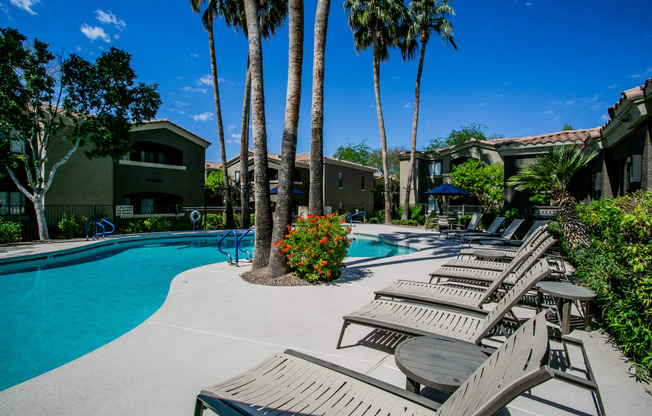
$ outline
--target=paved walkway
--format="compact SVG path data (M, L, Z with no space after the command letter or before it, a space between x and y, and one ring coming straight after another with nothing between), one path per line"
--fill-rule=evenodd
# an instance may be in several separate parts
M373 298L373 292L400 278L426 281L429 274L457 252L458 246L450 241L438 240L435 234L418 229L375 225L357 225L353 232L377 235L406 243L421 250L412 254L381 259L349 258L344 276L336 282L320 286L274 287L251 285L238 276L249 267L234 268L222 263L205 266L184 272L172 281L167 299L163 307L141 325L113 342L68 364L0 393L0 415L29 414L67 415L192 415L195 395L204 387L238 374L275 352L290 348L304 352L403 387L406 379L396 367L392 355L378 348L378 341L368 329L353 325L347 329L342 349L335 348L344 315L362 306ZM623 358L600 331L586 332L575 330L571 335L584 340L609 415L648 415L652 406L652 397L647 391L651 387L635 382ZM514 400L501 414L520 415L595 415L596 410L590 395L587 391L553 380ZM62 248L67 245L88 244L80 241L71 243L36 244L0 249L0 258L15 255L32 255ZM427 391L428 396L437 397L437 392ZM363 344L376 342L376 349Z

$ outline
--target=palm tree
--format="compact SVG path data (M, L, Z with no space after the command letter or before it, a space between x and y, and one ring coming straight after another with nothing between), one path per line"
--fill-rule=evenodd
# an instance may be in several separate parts
M281 162L276 207L272 235L272 241L279 241L286 233L286 227L291 224L295 165L300 103L301 99L301 85L302 75L304 15L303 0L289 0L289 42L288 77L284 126L282 143ZM277 277L283 275L287 272L286 260L284 256L279 256L280 250L272 245L270 252L268 277Z
M542 186L551 194L552 203L559 208L558 215L563 232L568 244L573 248L588 245L588 238L585 226L579 219L576 212L576 199L567 189L574 174L597 156L598 152L594 150L587 150L581 151L576 144L557 146L547 154L539 157L520 168L519 173L509 178L507 184L513 186L518 190L525 190Z
M330 5L330 0L319 0L315 18L314 37L313 75L312 98L311 134L310 175L309 202L308 212L317 215L323 215L323 115L325 64L325 53L326 37Z
M217 0L208 0L208 5L202 17L202 22L208 34L212 76L216 116L221 157L222 169L225 185L224 195L226 208L225 209L226 223L225 228L234 228L235 226L227 168L226 164L226 160L225 144L221 111L215 49L213 30L213 23L218 14ZM199 13L202 6L206 0L190 0L191 7L195 13Z
M271 244L271 213L269 189L267 146L263 75L263 67L261 37L259 21L259 5L258 0L245 0L245 5L249 51L249 56L251 76L251 100L252 128L254 148L254 176L255 216L256 232L254 246L254 254L252 270L255 270L266 267L268 263Z
M241 214L241 226L248 229L250 225L248 171L249 149L249 127L251 92L251 81L250 62L248 57L242 116L240 148L240 176ZM268 40L282 24L287 14L287 2L282 0L259 0L259 26L262 38ZM237 31L242 30L246 38L247 32L246 16L243 2L237 1L219 0L218 6L220 13L225 19L227 25Z
M389 177L387 158L387 143L380 96L380 63L389 60L389 48L397 46L400 35L400 28L403 21L407 16L407 10L403 1L389 0L345 0L344 5L345 9L349 14L348 23L353 32L353 38L356 51L360 52L372 46L374 84L377 114L381 139L381 153L385 190L385 224L391 223L391 205Z
M454 15L454 10L448 4L449 0L413 0L410 4L410 19L406 37L407 41L401 49L404 59L411 57L416 46L415 42L418 36L420 44L419 62L415 87L415 99L411 146L410 161L407 179L407 184L402 216L403 220L409 220L409 205L415 159L420 93L420 85L426 46L431 34L434 33L442 37L444 43L449 42L457 51L457 47L452 37L452 25L447 19L447 14Z

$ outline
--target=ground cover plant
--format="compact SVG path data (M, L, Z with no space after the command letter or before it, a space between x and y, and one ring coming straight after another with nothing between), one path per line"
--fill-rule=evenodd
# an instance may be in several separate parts
M310 215L306 218L299 218L295 226L288 226L288 234L274 244L280 251L278 256L285 256L287 264L291 271L301 278L309 282L326 281L339 277L344 266L343 261L347 254L351 241L347 236L351 232L350 228L342 225L345 221L343 217L334 214L327 216L316 216Z
M624 353L630 360L639 380L650 381L652 373L652 291L652 192L646 190L619 198L598 200L589 205L578 204L578 215L586 225L590 240L589 246L576 251L572 259L576 268L575 277L577 281L595 291L597 295L596 305L599 310L605 327L612 334Z

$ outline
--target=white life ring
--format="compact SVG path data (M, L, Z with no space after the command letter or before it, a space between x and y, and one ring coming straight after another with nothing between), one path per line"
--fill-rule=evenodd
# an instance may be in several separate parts
M199 211L195 210L191 212L190 217L191 221L194 223L198 222L201 218L201 215Z

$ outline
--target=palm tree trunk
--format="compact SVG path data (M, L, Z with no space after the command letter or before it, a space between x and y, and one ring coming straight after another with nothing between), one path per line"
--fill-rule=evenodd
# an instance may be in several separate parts
M215 50L212 19L209 19L207 28L209 40L210 55L215 107L221 156L222 170L225 186L224 192L226 209L226 228L233 228L235 227L231 197L230 188L226 163L225 144L219 94L219 90L217 70Z
M248 171L249 149L248 151L249 141L249 121L251 97L251 75L249 58L248 58L243 108L242 113L241 137L240 146L240 184L241 206L241 228L250 228L251 224L250 221L249 198Z
M402 220L409 220L409 209L410 195L413 185L412 180L415 161L416 142L419 110L420 88L420 84L426 47L426 43L422 40L421 45L418 69L415 87L415 99L411 146L410 163L407 177L405 198L403 207Z
M380 132L381 144L381 155L383 171L385 204L385 224L391 224L391 204L390 191L389 176L387 156L387 146L385 129L380 96L380 77L379 73L380 67L380 60L377 54L375 45L374 44L373 57L373 62L374 84L376 102L377 114Z
M325 48L330 4L330 0L319 0L315 18L314 37L313 77L312 100L311 129L310 183L308 212L317 215L323 215L324 202L323 197L323 111L325 67Z
M569 247L573 248L584 247L588 246L589 241L588 234L586 230L586 225L578 218L576 208L576 201L572 194L564 190L555 194L552 200L553 204L559 206L558 215L563 233Z
M247 22L251 79L251 96L252 128L254 149L255 225L256 229L252 270L263 268L268 264L271 241L271 213L269 188L267 146L263 75L263 62L260 31L258 19L258 0L245 0L246 18Z
M288 75L286 106L279 178L277 201L272 236L272 242L280 241L286 233L286 229L291 223L295 165L300 103L303 55L303 43L304 15L303 0L289 0L289 42ZM287 262L280 250L272 245L270 249L270 254L268 272L268 277L277 277L283 275L287 272Z

